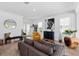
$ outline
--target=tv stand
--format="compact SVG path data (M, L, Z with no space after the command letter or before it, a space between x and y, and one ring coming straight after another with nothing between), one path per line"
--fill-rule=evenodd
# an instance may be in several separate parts
M44 31L44 39L47 40L53 40L54 42L54 31Z

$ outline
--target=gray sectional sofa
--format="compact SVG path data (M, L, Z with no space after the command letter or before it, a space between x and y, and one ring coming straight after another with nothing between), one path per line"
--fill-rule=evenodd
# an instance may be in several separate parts
M34 41L30 39L26 39L28 38L24 39L24 41L20 41L18 44L18 46L19 52L21 56L64 56L65 50L64 51L64 47L65 46L56 44L52 45L48 44L44 42L40 42L42 43L35 41Z

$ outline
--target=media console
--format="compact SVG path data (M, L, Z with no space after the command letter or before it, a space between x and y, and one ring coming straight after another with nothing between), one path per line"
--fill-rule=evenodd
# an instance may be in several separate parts
M52 31L44 31L43 36L45 40L48 40L49 39L54 41L54 32Z

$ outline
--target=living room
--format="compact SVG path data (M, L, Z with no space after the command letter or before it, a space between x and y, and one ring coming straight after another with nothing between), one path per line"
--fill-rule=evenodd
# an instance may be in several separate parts
M0 56L79 56L79 25L79 19L79 3L77 2L0 2Z

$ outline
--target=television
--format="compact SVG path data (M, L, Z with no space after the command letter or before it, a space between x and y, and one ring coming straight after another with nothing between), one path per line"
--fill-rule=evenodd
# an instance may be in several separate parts
M51 39L49 40L54 40L54 32L52 31L44 31L43 35L45 40Z

